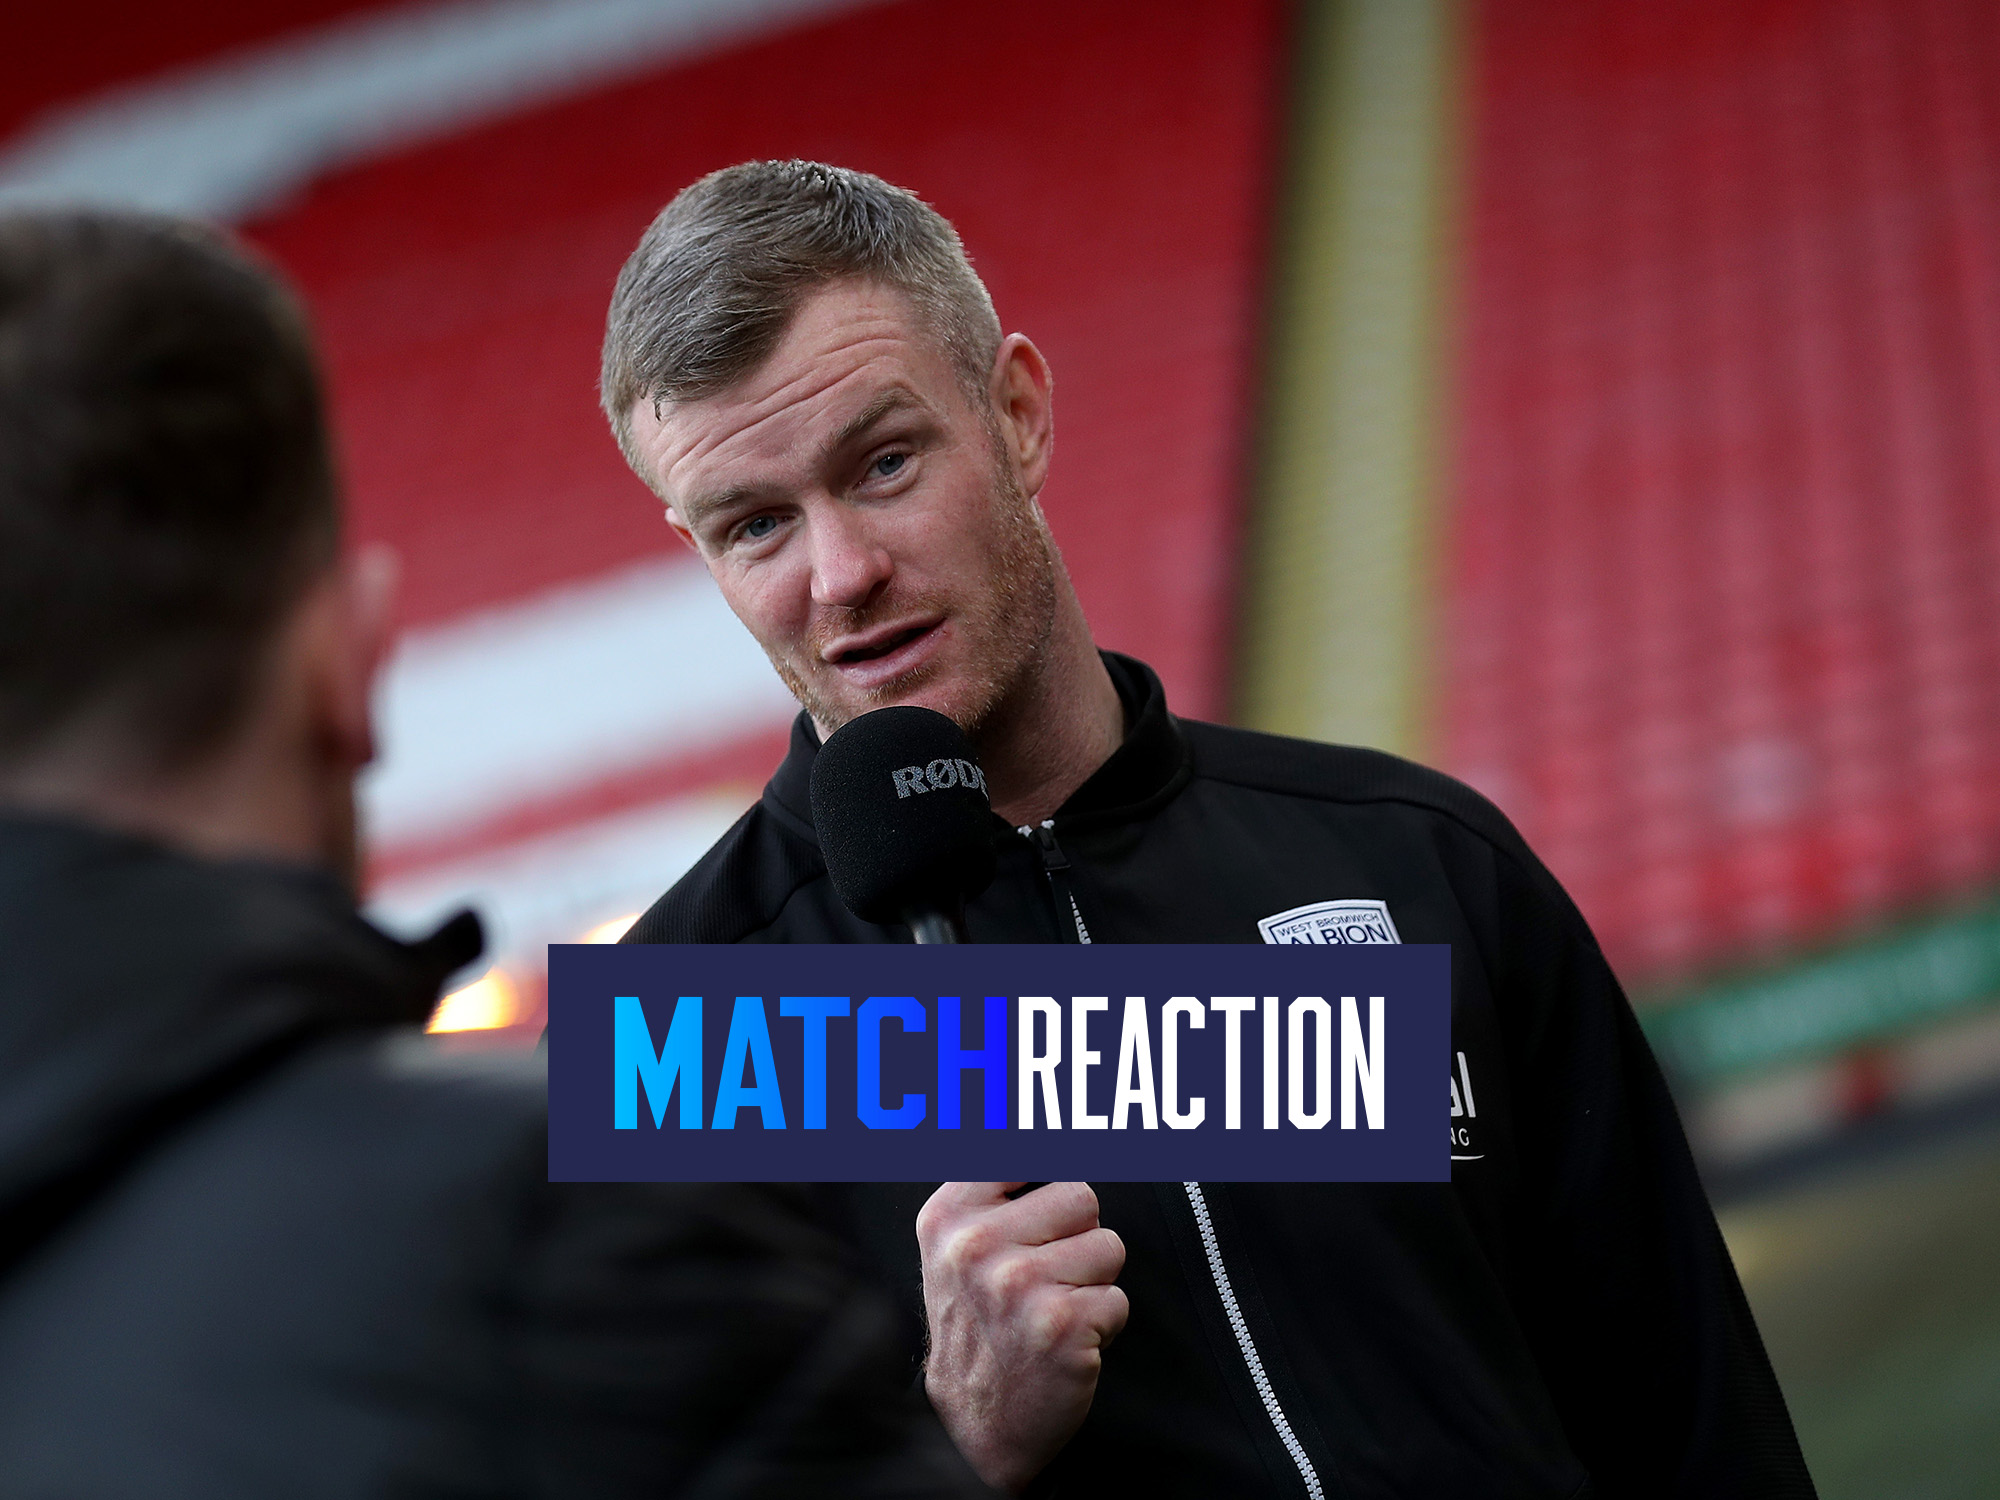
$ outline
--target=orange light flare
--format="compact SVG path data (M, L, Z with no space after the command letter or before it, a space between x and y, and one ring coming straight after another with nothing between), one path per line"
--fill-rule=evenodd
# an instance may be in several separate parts
M495 967L474 981L448 993L440 1000L425 1029L433 1033L454 1033L497 1030L514 1025L521 1019L519 987L505 970Z
M496 965L474 980L443 996L425 1028L435 1034L497 1033L515 1030L539 1032L544 1020L545 975L522 976ZM592 926L575 940L583 943L602 944L617 942L639 917L635 911Z
M633 912L599 924L589 929L581 938L581 942L593 944L616 943L637 921L640 913Z

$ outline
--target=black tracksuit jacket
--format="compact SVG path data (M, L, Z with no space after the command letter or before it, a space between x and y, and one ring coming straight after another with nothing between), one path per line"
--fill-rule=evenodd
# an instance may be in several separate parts
M1065 1496L1324 1497L1771 1500L1813 1494L1787 1411L1692 1161L1670 1096L1619 986L1575 907L1498 810L1458 782L1390 756L1177 720L1144 664L1106 654L1128 715L1125 744L1042 828L1027 836L994 819L998 876L966 912L974 942L1258 942L1258 919L1324 900L1381 900L1402 940L1453 947L1453 1180L1446 1184L1096 1184L1104 1221L1126 1241L1130 1324L1108 1352L1090 1417L1035 1488ZM816 843L807 788L818 740L801 715L787 757L757 805L627 935L634 942L899 942L909 933L856 920L833 891ZM913 1216L934 1184L856 1184L842 1190L855 1223L915 1317L922 1305Z
M423 943L398 943L365 922L335 879L298 866L203 859L79 823L0 812L0 1497L24 1500L954 1500L988 1496L911 1390L895 1313L806 1190L737 1184L552 1184L546 1179L546 1082L540 1057L446 1052L419 1031L445 977L478 950L477 926L462 918Z

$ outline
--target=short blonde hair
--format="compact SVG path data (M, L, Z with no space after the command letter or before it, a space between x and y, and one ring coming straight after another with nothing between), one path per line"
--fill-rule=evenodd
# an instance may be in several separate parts
M774 349L804 297L825 284L851 279L879 282L905 294L942 347L976 404L981 402L1002 335L992 302L951 224L914 194L870 174L807 160L745 162L708 175L683 190L656 217L618 275L608 313L601 368L601 402L626 460L647 480L632 438L631 413L636 402L694 401L727 388L756 368Z

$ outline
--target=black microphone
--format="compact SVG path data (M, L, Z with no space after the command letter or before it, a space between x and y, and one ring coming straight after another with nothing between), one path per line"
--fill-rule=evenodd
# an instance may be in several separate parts
M990 808L984 777L965 735L949 717L924 707L899 706L879 709L856 718L829 737L819 751L811 773L810 797L821 849L836 891L858 918L877 923L907 922L919 943L965 942L963 902L984 890L995 874Z

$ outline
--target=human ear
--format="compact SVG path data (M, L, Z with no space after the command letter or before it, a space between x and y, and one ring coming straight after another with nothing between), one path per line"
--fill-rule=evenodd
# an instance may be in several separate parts
M393 607L400 568L396 553L384 545L370 545L339 561L329 585L334 589L332 631L320 711L324 731L337 758L357 771L373 759L376 752L373 709L374 690L393 646Z
M285 720L295 733L308 830L304 838L314 854L353 886L359 885L359 843L355 791L356 776L376 753L372 693L392 646L392 605L398 569L394 552L376 545L332 562L305 589L292 626L285 634L275 675L290 686L283 699L298 706Z
M1053 443L1052 373L1046 360L1027 336L1017 333L1004 338L996 356L990 383L991 400L1024 494L1031 498L1038 495L1047 478Z

